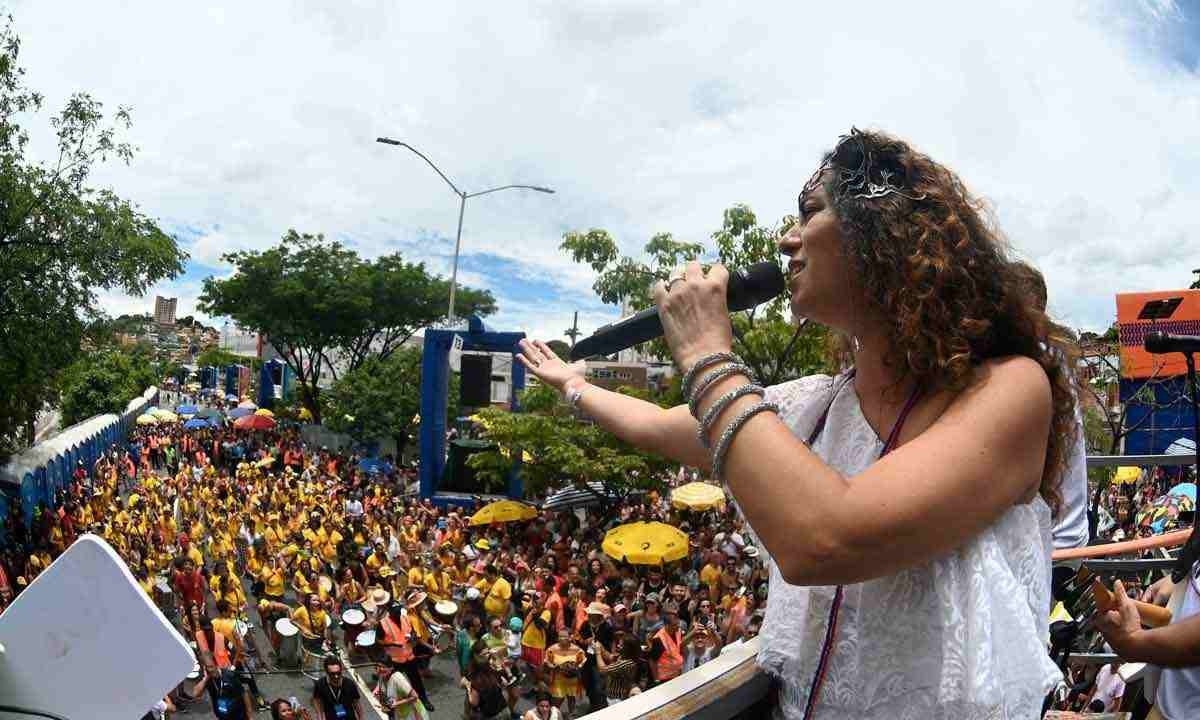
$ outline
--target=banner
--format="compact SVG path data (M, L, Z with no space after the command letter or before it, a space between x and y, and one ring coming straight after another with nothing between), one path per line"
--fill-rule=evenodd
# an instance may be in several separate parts
M1164 378L1186 374L1186 366L1182 353L1153 355L1145 351L1143 345L1146 333L1156 331L1194 335L1200 335L1200 289L1117 294L1116 298L1121 357L1121 374L1123 379ZM1148 304L1156 301L1165 301L1156 306L1163 311L1171 310L1169 316L1158 319L1143 319Z

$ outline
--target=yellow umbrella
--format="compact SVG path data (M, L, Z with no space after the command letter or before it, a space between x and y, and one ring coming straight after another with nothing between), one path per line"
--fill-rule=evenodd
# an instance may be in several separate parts
M135 421L137 425L153 425L158 423L158 418L151 414L142 414L137 417Z
M671 493L671 499L673 506L679 509L702 511L717 508L723 509L726 501L724 492L722 488L712 484L701 482L691 482L674 489Z
M502 523L529 520L537 516L537 510L532 506L515 500L502 500L488 504L470 517L470 525L486 525L494 523Z
M1132 484L1137 482L1141 476L1141 469L1137 467L1127 466L1118 467L1118 468L1112 479L1112 483L1117 485L1124 484Z
M255 416L256 415L268 417L274 417L274 413L270 410L266 408L260 408L254 411Z
M685 558L689 550L688 536L675 527L659 522L643 522L639 521L619 526L608 531L602 544L603 551L611 557L634 564L649 565L656 565Z
M157 409L149 413L162 422L177 422L179 418L176 414L164 409Z

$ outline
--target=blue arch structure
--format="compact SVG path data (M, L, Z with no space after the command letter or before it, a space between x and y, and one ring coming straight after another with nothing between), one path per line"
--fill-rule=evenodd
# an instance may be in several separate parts
M463 337L463 351L505 352L515 356L520 350L518 344L526 335L522 332L500 332L491 330L477 316L470 316L467 331L455 330L427 329L424 334L422 369L420 440L420 498L436 498L435 490L446 463L446 444L448 393L450 372L448 358L455 334ZM518 393L525 388L525 367L513 357L510 411L519 412ZM520 453L514 453L514 464L509 476L507 495L511 498L523 498L523 490L520 478Z

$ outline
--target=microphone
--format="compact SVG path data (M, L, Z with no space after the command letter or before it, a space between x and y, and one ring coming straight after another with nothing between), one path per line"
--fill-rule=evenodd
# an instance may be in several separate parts
M1200 352L1200 336L1176 334L1158 331L1154 331L1146 334L1144 341L1144 349L1148 352L1154 354L1163 354L1175 352L1190 354Z
M621 321L601 327L590 336L577 343L570 353L571 361L602 355L609 355L661 336L664 332L657 306L643 310ZM738 311L757 306L778 296L786 289L786 279L777 262L763 261L744 269L731 272L727 288L727 303L730 311Z

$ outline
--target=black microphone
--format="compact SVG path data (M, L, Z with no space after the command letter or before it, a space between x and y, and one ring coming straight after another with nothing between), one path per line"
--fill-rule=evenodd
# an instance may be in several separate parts
M1190 354L1200 352L1200 336L1176 334L1158 331L1154 331L1146 334L1144 341L1144 347L1147 352L1154 354L1163 354L1177 352Z
M571 351L570 356L571 361L602 355L609 355L661 336L664 331L656 306L641 311L621 321L601 327L590 336L577 343ZM731 311L745 310L771 300L781 294L786 288L786 279L778 263L766 261L730 273L727 290L727 304Z

